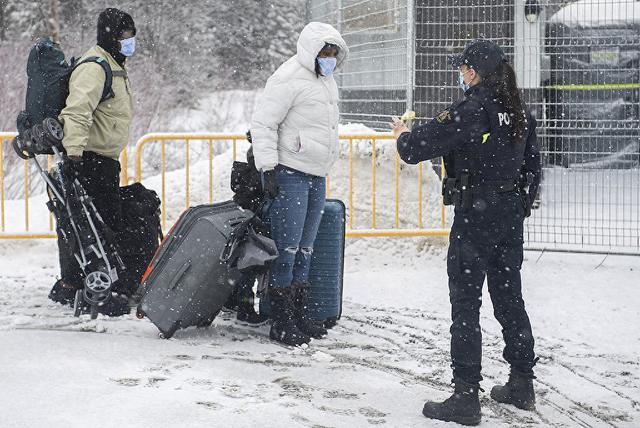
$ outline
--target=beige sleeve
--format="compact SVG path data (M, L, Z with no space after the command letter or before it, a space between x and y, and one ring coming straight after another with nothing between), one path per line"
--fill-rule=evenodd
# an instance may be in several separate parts
M81 65L72 73L69 84L69 94L66 101L66 105L60 114L59 118L64 127L64 134L63 145L68 156L81 156L88 142L90 129L93 122L93 115L101 99L106 78L103 68L98 63L87 63Z

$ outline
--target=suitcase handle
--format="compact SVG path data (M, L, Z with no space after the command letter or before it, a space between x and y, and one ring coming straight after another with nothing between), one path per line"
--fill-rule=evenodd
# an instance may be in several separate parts
M179 283L179 282L188 270L190 269L191 265L191 261L187 260L176 273L172 279L169 285L169 290L174 290L172 289L176 288Z
M231 228L234 228L238 226L247 220L246 217L239 217L229 221L229 226L230 224Z

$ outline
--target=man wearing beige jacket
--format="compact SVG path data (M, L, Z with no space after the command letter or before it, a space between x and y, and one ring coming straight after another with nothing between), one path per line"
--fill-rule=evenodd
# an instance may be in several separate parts
M68 99L59 117L64 127L63 145L70 160L70 172L77 177L92 200L107 226L116 232L122 222L122 215L119 188L120 164L118 160L129 139L129 129L132 116L133 102L130 84L125 68L126 58L134 54L136 29L132 17L119 9L108 8L99 15L97 30L97 45L84 54L70 78ZM83 286L83 277L80 268L66 244L59 238L61 277L55 284L49 295L51 300L64 304L73 304L75 291ZM118 316L129 312L127 300L114 298L99 311L109 316ZM107 79L105 70L99 62L80 63L88 57L96 57L107 62L112 74L111 92L103 95Z

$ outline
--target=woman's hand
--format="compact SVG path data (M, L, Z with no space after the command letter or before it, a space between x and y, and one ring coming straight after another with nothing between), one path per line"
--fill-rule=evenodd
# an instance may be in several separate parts
M392 118L393 122L390 125L393 134L396 139L403 133L406 132L410 132L410 131L403 121L401 121L398 117L394 116Z
M275 170L271 169L263 172L262 176L262 180L263 190L266 196L271 199L275 199L279 193L279 187L277 181L276 174Z

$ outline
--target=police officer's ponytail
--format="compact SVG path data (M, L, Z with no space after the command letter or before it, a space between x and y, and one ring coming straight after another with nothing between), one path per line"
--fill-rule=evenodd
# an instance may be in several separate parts
M500 102L504 105L511 118L514 119L514 142L519 143L524 141L527 126L526 117L520 91L517 85L516 75L511 65L505 60L503 60L495 73L482 77L486 86L494 87L497 91Z

